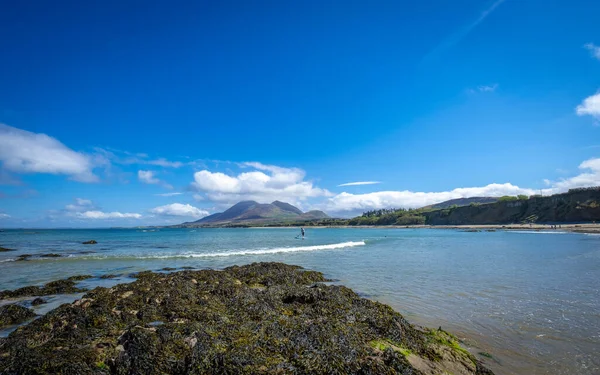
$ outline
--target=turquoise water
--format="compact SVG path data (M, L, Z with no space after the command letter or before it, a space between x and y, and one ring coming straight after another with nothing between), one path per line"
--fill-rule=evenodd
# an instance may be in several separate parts
M414 229L309 229L305 240L295 239L298 229L163 229L157 230L123 229L73 230L8 230L0 233L0 245L18 251L0 253L0 289L12 289L28 285L39 284L77 274L128 274L135 271L171 267L217 268L260 261L280 261L321 271L365 296L391 305L414 323L444 328L457 334L472 353L489 352L494 358L485 360L497 374L600 374L600 360L597 355L600 347L600 236L554 232L491 232L469 233L451 230ZM37 258L35 254L60 253L62 258ZM30 261L13 261L20 254L34 254ZM110 281L88 280L87 285L116 282L125 278ZM98 245L82 245L81 241L98 240Z

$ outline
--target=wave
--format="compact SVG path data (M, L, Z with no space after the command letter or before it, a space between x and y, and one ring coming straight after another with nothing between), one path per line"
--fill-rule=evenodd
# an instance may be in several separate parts
M112 255L104 257L82 257L78 259L94 259L121 258L146 259L159 259L182 258L201 258L224 257L237 256L260 255L264 255L282 253L307 252L325 250L332 250L366 245L365 241L351 241L347 242L323 245L289 247L283 247L267 249L244 250L225 252L197 253L186 253L162 255L138 256L133 257L126 255L121 256L117 255Z

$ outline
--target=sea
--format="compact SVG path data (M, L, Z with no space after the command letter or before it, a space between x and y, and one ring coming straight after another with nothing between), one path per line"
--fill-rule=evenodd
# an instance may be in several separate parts
M284 262L319 271L367 298L389 304L414 324L442 328L455 334L466 348L483 361L497 374L600 374L600 236L556 231L522 231L468 232L446 229L339 228L307 228L305 239L298 238L299 228L213 229L107 229L5 230L0 233L0 246L17 250L0 253L0 290L38 285L75 275L90 274L96 277L80 282L85 287L104 286L133 281L128 275L138 271L185 267L216 269L255 262ZM39 314L82 295L50 297L50 303L36 308ZM15 261L22 254L32 254L28 261ZM106 274L120 275L114 279L99 279ZM81 244L89 240L98 241L94 246ZM39 256L50 253L61 255L57 257ZM10 333L9 329L0 332L4 336Z

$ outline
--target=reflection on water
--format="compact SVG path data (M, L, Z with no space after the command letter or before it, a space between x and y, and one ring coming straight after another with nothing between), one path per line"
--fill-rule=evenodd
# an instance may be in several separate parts
M488 352L493 358L481 357L496 373L503 374L595 374L600 373L600 360L595 356L600 343L600 236L554 232L493 232L467 233L449 230L379 229L308 229L306 240L296 240L296 229L162 229L155 231L115 229L111 230L68 230L38 231L32 234L9 230L0 234L0 245L19 250L0 254L0 289L12 289L26 285L39 284L77 274L119 274L125 276L135 271L171 267L219 268L258 261L280 261L321 271L368 297L391 305L414 323L444 328L457 334L473 353ZM126 279L100 280L96 278L84 281L90 285L119 282ZM38 258L35 254L60 253L62 258ZM24 253L33 254L30 261L12 261ZM81 245L84 240L96 239L99 245Z

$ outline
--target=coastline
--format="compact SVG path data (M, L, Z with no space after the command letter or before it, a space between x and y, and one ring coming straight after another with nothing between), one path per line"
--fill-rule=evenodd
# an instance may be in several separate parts
M595 234L600 234L600 223L587 223L583 224L556 224L557 228L552 228L551 224L498 224L476 225L365 225L357 226L343 225L321 226L305 226L305 228L313 229L328 228L349 228L360 229L362 228L371 229L375 228L380 229L433 229L472 230L486 231L487 230L522 231L528 230L539 231L565 232ZM251 229L285 229L296 228L291 226L250 226Z

